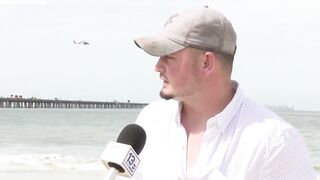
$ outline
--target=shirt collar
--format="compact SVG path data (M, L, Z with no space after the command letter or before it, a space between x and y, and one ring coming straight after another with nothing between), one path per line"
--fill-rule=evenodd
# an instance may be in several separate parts
M222 112L219 113L213 117L207 120L207 130L212 128L216 128L222 133L223 133L233 118L237 111L241 106L244 99L244 95L242 90L241 90L239 86L240 86L238 82L234 81L232 81L232 85L235 90L236 90L234 95L232 99ZM181 126L181 118L180 120L181 115L182 103L177 101L173 100L176 104L177 106L176 113L174 118L177 125L177 126Z
M242 91L239 87L239 85L236 81L232 81L232 83L233 87L236 91L232 99L228 105L224 108L224 110L208 120L207 123L207 130L212 128L215 127L222 133L223 133L232 120L238 110L241 106L244 99L244 95Z

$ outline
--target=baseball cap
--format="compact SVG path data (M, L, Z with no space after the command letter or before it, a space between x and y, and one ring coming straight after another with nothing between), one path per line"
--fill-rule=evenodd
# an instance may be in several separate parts
M156 34L137 38L134 41L136 45L147 53L153 56L162 56L174 53L187 47L190 47L218 52L231 55L234 55L236 50L236 34L230 21L221 13L207 6L195 7L182 10L174 14L168 19L160 32Z

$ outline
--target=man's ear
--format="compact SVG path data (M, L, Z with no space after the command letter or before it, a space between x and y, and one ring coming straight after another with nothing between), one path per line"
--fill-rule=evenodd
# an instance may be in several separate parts
M214 53L210 52L206 52L204 55L203 66L203 70L207 72L209 72L213 71L216 57Z

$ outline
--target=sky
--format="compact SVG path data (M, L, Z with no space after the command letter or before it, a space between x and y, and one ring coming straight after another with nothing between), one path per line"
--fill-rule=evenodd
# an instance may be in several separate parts
M133 1L115 0L0 0L0 97L8 97L12 95L21 95L26 98L33 97L48 99L56 98L74 100L118 101L149 102L159 99L159 94L162 84L158 74L153 71L158 58L147 55L133 44L134 38L158 32L166 21L176 10L191 6L208 5L223 13L232 23L237 33L237 50L232 78L238 81L246 96L260 103L267 105L285 105L302 110L320 110L320 59L318 53L320 49L320 0L271 0L267 1L245 0L209 0L205 1L185 0L137 0ZM85 46L74 44L72 40L79 41L85 40L91 44Z

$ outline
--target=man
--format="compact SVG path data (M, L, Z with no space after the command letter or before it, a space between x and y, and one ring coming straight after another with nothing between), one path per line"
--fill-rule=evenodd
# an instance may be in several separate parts
M246 98L236 82L231 80L231 76L233 60L236 50L236 34L230 22L220 13L210 7L200 7L183 10L171 16L167 21L159 34L135 39L136 45L151 55L160 57L155 67L155 71L159 72L163 85L160 95L164 100L152 103L142 110L136 122L145 129L147 136L147 142L141 154L141 163L134 178L138 179L153 180L157 179L165 180L188 179L192 180L219 179L244 180L311 180L316 179L303 139L293 127L272 112Z

